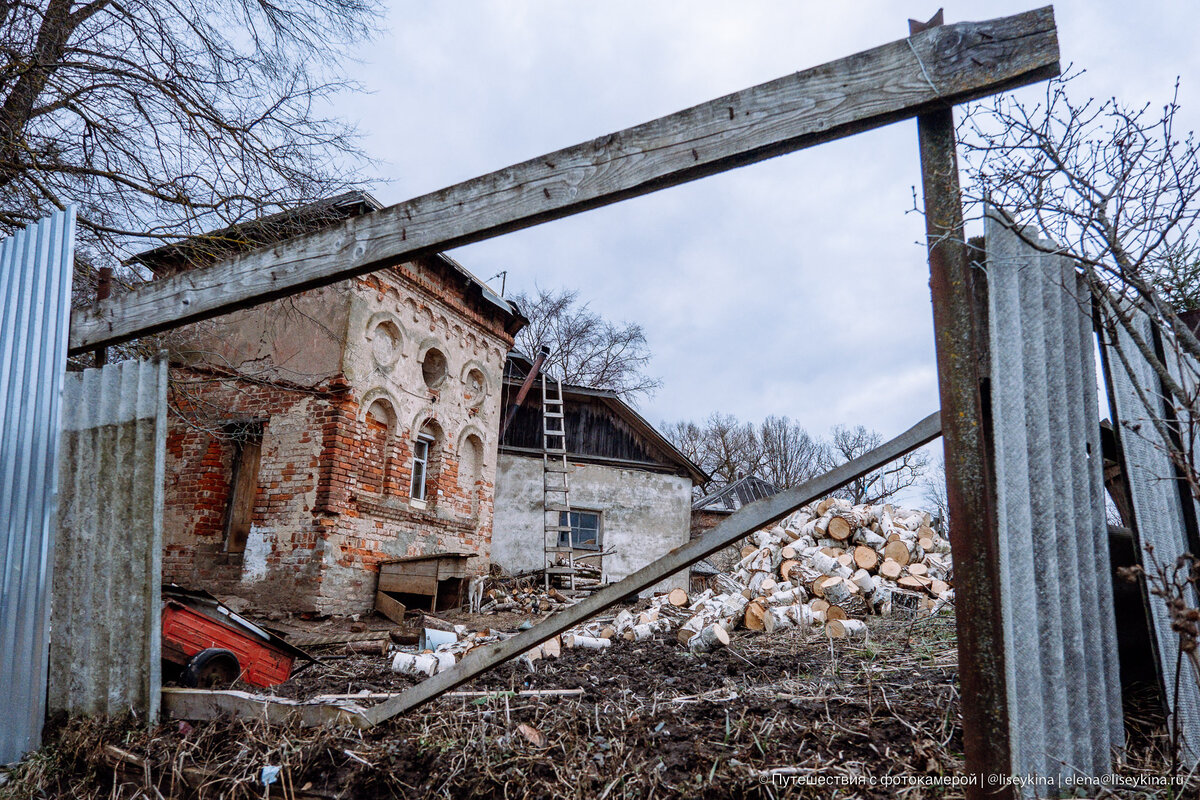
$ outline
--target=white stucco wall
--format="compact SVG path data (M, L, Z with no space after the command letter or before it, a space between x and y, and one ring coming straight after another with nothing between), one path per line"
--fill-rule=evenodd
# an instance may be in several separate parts
M602 549L616 552L604 557L604 566L611 582L623 578L689 540L691 479L639 470L575 463L569 476L570 502L574 509L602 512ZM498 456L491 560L513 573L543 567L543 472L542 459L503 453ZM655 586L649 592L665 591L675 587L687 588L686 569Z

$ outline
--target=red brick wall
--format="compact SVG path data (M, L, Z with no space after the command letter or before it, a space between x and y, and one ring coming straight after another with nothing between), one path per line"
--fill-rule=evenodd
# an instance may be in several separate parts
M437 475L431 474L427 508L409 507L413 431L399 426L393 431L360 413L359 404L342 381L336 380L316 391L239 379L220 378L200 369L173 368L168 436L164 544L164 581L247 598L260 608L331 613L363 612L372 608L378 563L401 556L447 550L479 552L476 569L486 566L491 541L493 487L487 481L459 476L460 459L454 442L440 441ZM263 441L253 521L261 536L252 538L245 555L224 553L224 526L236 446L221 425L236 419L263 419Z
M256 550L267 583L281 606L293 606L319 588L319 562L313 557L323 528L306 498L314 493L322 469L315 450L322 431L319 413L328 402L326 395L275 384L223 379L201 370L174 367L170 389L164 517L163 580L222 593L261 593L267 586L246 586L246 555L225 553L225 522L236 446L223 424L236 419L263 419L263 441L252 523L261 530L272 530Z

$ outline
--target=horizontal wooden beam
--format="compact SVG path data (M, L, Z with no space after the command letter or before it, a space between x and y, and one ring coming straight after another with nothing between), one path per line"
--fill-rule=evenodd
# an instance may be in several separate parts
M926 444L941 434L940 414L933 413L904 433L867 453L801 485L747 505L728 517L705 534L672 551L617 583L609 586L509 639L473 650L452 669L434 676L408 689L401 694L363 712L363 719L375 724L415 708L492 668L577 625L757 530L781 519L797 509Z
M1051 6L1004 18L936 27L916 35L701 104L681 112L518 164L314 233L149 284L95 307L76 310L71 318L70 352L74 354L165 330L615 202L909 118L935 107L947 107L1058 74L1058 44Z

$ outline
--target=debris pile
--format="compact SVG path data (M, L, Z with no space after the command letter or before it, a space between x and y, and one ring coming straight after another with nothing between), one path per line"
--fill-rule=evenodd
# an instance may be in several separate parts
M554 587L545 592L539 586L528 580L512 579L502 580L488 579L489 586L483 590L483 601L478 609L480 613L518 612L528 614L554 612L574 604L575 602Z

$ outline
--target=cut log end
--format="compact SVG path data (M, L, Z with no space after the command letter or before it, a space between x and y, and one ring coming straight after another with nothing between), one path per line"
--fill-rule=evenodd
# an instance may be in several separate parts
M843 541L850 537L853 529L849 521L841 517L835 516L830 519L826 529L828 536L839 541Z
M851 619L827 621L826 628L827 635L831 638L845 639L855 641L865 640L867 635L867 627L864 621Z

